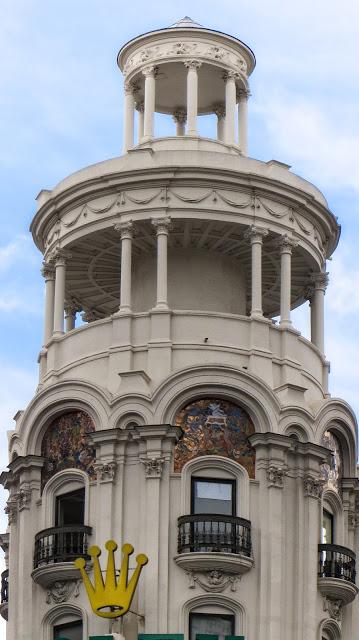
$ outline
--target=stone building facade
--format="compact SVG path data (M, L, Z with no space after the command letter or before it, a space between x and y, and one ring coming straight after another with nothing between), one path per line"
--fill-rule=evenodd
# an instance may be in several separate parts
M355 579L356 553L359 549L356 418L346 401L330 396L324 344L324 299L327 282L326 261L336 248L341 229L319 190L277 161L262 162L248 157L247 130L248 79L256 64L253 52L237 38L197 25L187 17L171 27L141 35L121 48L117 62L124 76L124 155L77 171L50 190L41 191L31 229L35 244L44 253L43 273L46 291L44 331L38 390L28 407L16 415L16 428L9 434L9 468L0 476L9 493L7 508L10 528L0 538L8 569L3 575L1 615L8 620L8 640L68 638L75 640L118 631L131 640L141 634L183 634L186 640L202 634L243 637L247 640L352 640L359 631L359 609ZM108 622L92 614L73 559L86 553L89 544L103 545L108 538L130 543L149 556L130 613L110 628ZM311 340L304 338L291 322L291 310L309 301ZM161 137L154 116L173 118L173 135ZM198 135L198 121L206 117L212 133Z

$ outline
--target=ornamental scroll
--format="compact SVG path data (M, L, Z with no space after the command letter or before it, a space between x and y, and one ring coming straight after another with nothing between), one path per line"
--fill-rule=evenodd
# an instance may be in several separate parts
M217 455L230 458L242 465L247 471L250 478L255 478L255 451L248 439L255 431L252 420L245 410L232 402L218 398L209 397L196 400L182 408L177 415L175 423L184 432L175 447L174 466L175 472L180 472L186 462L199 456L208 455Z

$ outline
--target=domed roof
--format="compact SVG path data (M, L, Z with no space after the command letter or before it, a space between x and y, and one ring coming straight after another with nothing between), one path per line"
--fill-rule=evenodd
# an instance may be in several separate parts
M195 22L188 16L183 17L183 18L172 25L171 24L169 28L205 28L200 24Z

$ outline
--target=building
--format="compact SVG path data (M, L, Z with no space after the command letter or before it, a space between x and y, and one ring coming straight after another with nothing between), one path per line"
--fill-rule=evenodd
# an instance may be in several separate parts
M327 284L326 261L336 248L340 229L321 192L278 161L261 162L247 156L247 119L248 79L256 64L253 52L237 38L203 27L187 17L170 27L139 36L122 47L117 60L125 81L124 155L79 171L37 197L38 209L31 226L34 241L44 255L43 273L46 287L44 342L39 358L40 376L37 392L29 406L15 416L16 428L9 435L9 468L0 478L8 490L9 531L0 537L9 569L3 574L1 615L8 620L8 640L49 640L64 636L72 640L110 633L109 622L93 615L72 560L87 553L88 543L102 546L110 537L149 555L130 614L111 628L132 640L139 634L181 634L194 640L197 634L243 637L247 640L353 640L359 630L355 553L359 548L356 419L347 403L328 394L329 365L324 350L324 297ZM311 341L304 338L291 322L291 310L310 300ZM173 119L173 135L159 138L154 129L154 113ZM199 115L207 117L207 137L198 135Z

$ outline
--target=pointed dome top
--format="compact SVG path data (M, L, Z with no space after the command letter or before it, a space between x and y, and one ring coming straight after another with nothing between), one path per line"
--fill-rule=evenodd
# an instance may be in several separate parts
M180 20L170 26L169 28L205 28L201 24L194 22L189 16L185 16Z

